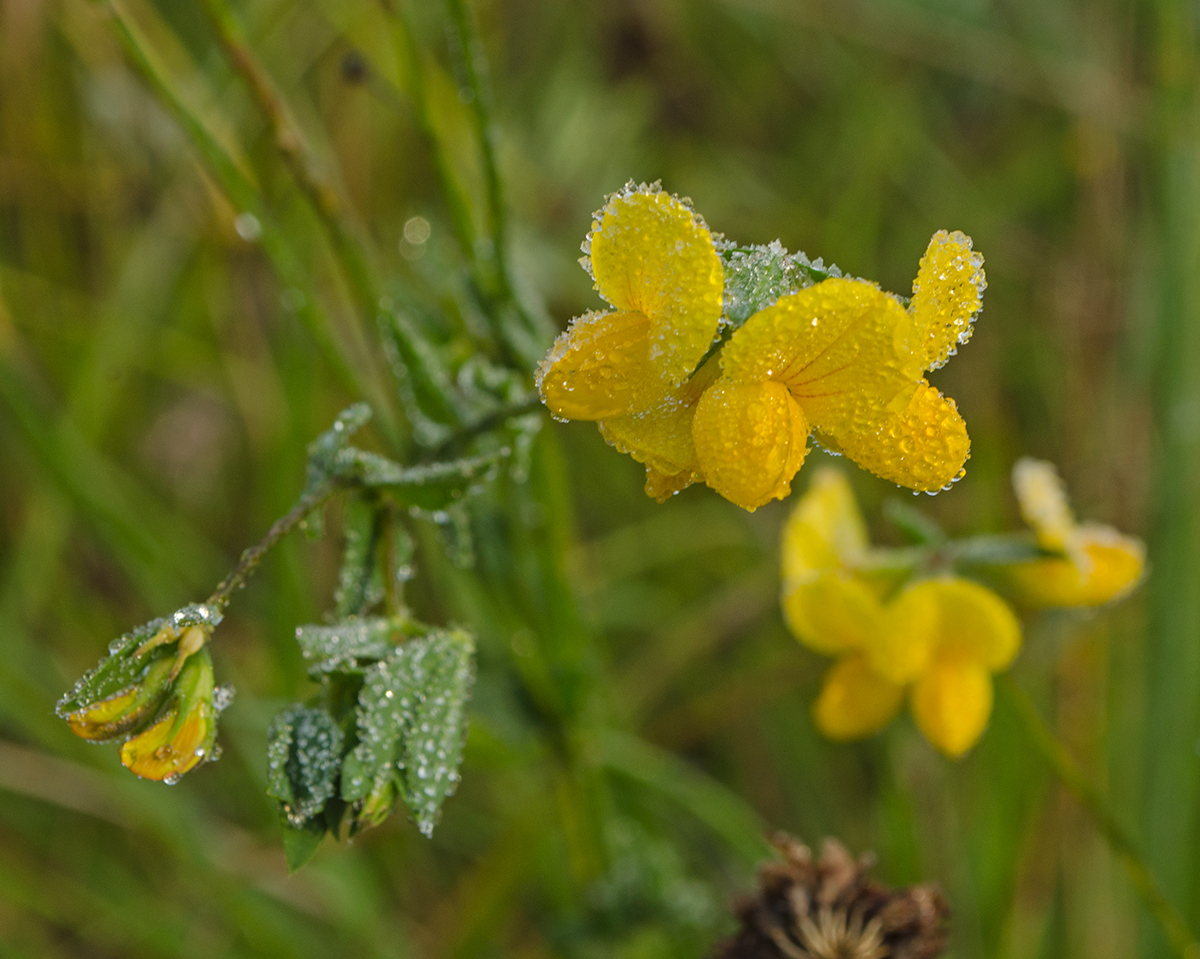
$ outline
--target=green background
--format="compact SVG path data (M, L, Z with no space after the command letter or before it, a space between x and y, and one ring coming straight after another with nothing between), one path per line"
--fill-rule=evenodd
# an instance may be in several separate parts
M700 957L731 924L728 900L750 886L766 829L875 850L888 882L939 881L954 907L954 957L1107 957L1168 954L1090 823L1049 777L1002 704L977 750L959 764L941 759L905 719L862 745L832 745L816 735L808 710L825 663L788 636L778 613L777 539L787 502L746 513L698 487L659 507L641 493L642 468L607 447L592 425L544 423L526 481L503 480L472 513L476 565L465 572L448 563L431 523L416 521L418 573L407 594L425 619L467 623L479 636L479 669L462 785L431 842L400 817L346 846L327 841L308 868L286 877L275 808L265 795L265 727L278 708L311 692L292 631L329 609L340 547L336 506L323 541L289 538L235 603L212 643L218 678L239 692L220 724L224 757L173 787L138 781L120 768L115 749L78 743L51 710L60 693L124 630L203 596L302 489L306 444L358 395L331 366L178 124L123 55L103 8L86 0L4 0L0 5L0 956ZM974 338L932 381L959 403L974 441L966 477L949 492L921 500L849 468L879 542L896 542L877 517L888 497L921 506L956 536L1016 525L1007 472L1021 454L1057 462L1080 514L1148 538L1152 576L1136 596L1111 611L1030 618L1016 676L1134 832L1172 899L1194 924L1199 918L1200 556L1200 141L1196 11L1181 2L1026 0L486 0L470 7L490 73L514 279L521 302L550 329L601 303L575 260L593 211L630 177L691 197L712 228L742 242L781 241L903 294L935 229L963 229L985 255L989 286ZM484 322L464 273L438 162L461 188L467 231L488 235L487 178L444 4L408 3L429 109L414 108L411 59L378 0L254 0L231 8L368 246L375 275L410 302L453 366L467 359L457 330ZM384 384L378 352L245 86L233 73L204 14L191 4L131 0L126 5L182 96L256 177L362 379ZM402 239L416 216L432 225L426 243Z

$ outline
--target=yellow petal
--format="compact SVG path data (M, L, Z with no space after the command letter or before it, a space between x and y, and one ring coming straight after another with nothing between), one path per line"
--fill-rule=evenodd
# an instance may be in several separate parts
M821 691L813 706L814 718L818 729L829 738L837 740L849 740L865 737L881 729L894 718L902 703L903 689L874 673L861 656L850 656L837 661L825 675Z
M910 683L927 669L941 641L942 618L938 592L929 585L935 581L925 580L904 590L887 604L880 617L880 627L872 633L864 647L867 658L874 670L891 681L900 684Z
M1098 606L1123 597L1133 590L1142 579L1145 571L1145 546L1140 540L1122 535L1113 528L1087 524L1076 529L1070 558L1048 558L1020 564L1009 568L1008 575L1017 597L1024 603L1035 606L1066 607Z
M875 407L862 400L848 399L838 420L829 409L821 411L825 418L817 430L816 439L831 451L843 453L860 466L880 477L911 489L932 492L942 489L963 474L965 462L969 455L970 441L964 422L953 402L922 379L908 402L897 413Z
M193 710L180 719L177 710L173 709L162 719L137 736L127 741L121 748L120 757L123 765L139 777L157 781L172 780L186 773L207 758L206 746L211 740L213 718L211 703L205 708L201 707Z
M1013 466L1012 479L1014 490L1022 518L1037 533L1039 543L1046 548L1065 551L1076 527L1076 522L1068 502L1065 486L1053 463L1023 457Z
M880 630L881 606L878 600L862 582L847 573L830 572L817 575L808 581L785 586L782 602L785 621L792 633L805 645L825 655L837 655L866 646Z
M707 484L735 504L750 510L790 494L790 482L802 464L807 448L808 424L800 407L783 384L767 381L743 383L722 379L705 391L697 405L692 427L697 459Z
M923 369L933 369L942 366L972 334L972 322L982 306L982 294L986 286L982 255L972 251L970 238L958 231L950 233L943 230L935 233L920 263L918 275L913 284L913 296L908 309L914 321L915 348L923 357Z
M679 200L653 187L630 187L612 196L597 217L584 249L590 254L583 262L591 271L599 294L619 310L638 311L650 319L651 356L660 374L677 386L685 381L712 343L723 306L724 271L710 234L700 217Z
M922 580L908 587L886 606L885 627L868 649L872 664L879 672L897 682L908 682L924 670L932 659L949 656L972 661L993 672L1006 668L1017 654L1021 644L1020 624L1010 606L996 593L978 583L958 577L947 576Z
M986 727L992 709L993 697L992 681L986 668L971 660L952 657L939 657L913 687L911 704L915 722L932 744L949 757L956 758L966 753L979 739Z
M639 312L618 311L611 313L592 312L574 319L567 331L559 336L537 370L537 386L546 405L554 415L564 419L596 420L620 416L647 407L667 391L668 386L650 358L650 320Z
M719 363L710 361L682 386L672 388L648 409L602 421L599 425L602 434L609 443L647 466L647 494L661 501L701 478L692 435L692 422L697 402L706 387L719 376Z
M837 569L854 563L866 552L868 544L866 528L849 484L841 470L831 467L823 467L815 472L806 491L792 511L783 531L781 547L782 559L782 578L786 589L789 584L805 579L817 571Z
M896 300L866 281L835 278L779 299L775 304L755 314L733 334L721 353L725 375L734 381L749 382L771 379L787 385L815 425L823 423L820 413L828 407L837 412L848 396L866 396L873 405L885 406L920 376L921 368L908 346L912 321Z

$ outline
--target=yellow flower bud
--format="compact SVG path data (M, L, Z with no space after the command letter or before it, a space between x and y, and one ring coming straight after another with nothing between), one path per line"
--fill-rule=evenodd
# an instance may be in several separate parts
M120 752L122 764L141 778L172 783L199 764L212 758L216 732L216 714L212 661L207 649L200 649L184 662L174 683L166 711L149 727L123 745Z

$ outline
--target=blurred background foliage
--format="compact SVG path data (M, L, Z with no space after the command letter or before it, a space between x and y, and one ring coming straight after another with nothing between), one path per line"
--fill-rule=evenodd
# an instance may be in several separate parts
M607 448L591 425L544 423L525 479L506 478L472 505L475 565L449 563L429 522L418 520L417 575L406 596L427 620L469 623L479 636L478 676L462 785L431 842L400 818L344 847L328 841L308 868L286 878L275 807L265 794L265 735L270 716L310 688L292 632L330 607L341 543L335 506L323 540L289 539L235 604L213 643L218 678L239 690L221 725L224 758L169 789L121 771L115 751L74 741L51 705L115 635L205 594L302 489L305 445L350 401L392 395L375 334L275 148L272 129L224 54L201 5L154 0L124 2L177 91L257 183L349 364L340 370L258 242L259 225L230 203L179 124L123 53L105 7L85 0L2 0L0 19L0 955L31 956L699 957L730 924L727 900L748 885L768 828L877 851L887 881L938 880L955 907L954 957L1165 956L1104 844L1031 754L1002 703L982 744L961 764L938 758L906 719L866 744L839 747L817 737L808 712L824 663L785 634L777 607L777 540L786 502L748 514L695 486L661 507L643 495L641 467ZM960 403L975 442L966 478L949 493L918 501L955 535L1013 526L1008 468L1023 453L1058 462L1080 513L1150 538L1152 579L1134 599L1111 612L1030 620L1017 676L1139 837L1171 896L1194 922L1200 917L1197 750L1200 681L1200 131L1195 6L1171 0L607 0L480 0L469 8L489 69L512 281L537 340L599 302L575 259L595 208L630 176L691 197L712 228L744 242L782 241L905 294L934 229L964 229L987 258L989 288L974 340L933 382ZM450 1L248 0L229 9L366 243L380 284L459 367L494 304L496 210ZM897 490L856 470L852 479L870 517ZM396 402L392 448L413 449Z

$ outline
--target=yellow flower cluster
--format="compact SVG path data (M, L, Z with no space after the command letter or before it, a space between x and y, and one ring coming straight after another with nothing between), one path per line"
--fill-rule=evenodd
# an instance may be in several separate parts
M962 756L984 732L992 707L991 674L1007 667L1021 647L1021 631L1014 613L998 595L973 581L950 575L916 581L885 600L889 584L864 572L869 546L863 521L844 475L827 467L816 474L785 526L783 542L783 609L789 627L799 640L819 652L838 658L825 677L813 712L818 726L830 739L847 740L867 736L888 724L900 710L906 689L911 689L911 707L916 724L935 746L950 757Z
M1094 523L1079 524L1072 514L1062 481L1051 463L1026 458L1016 462L1013 471L1013 486L1023 518L1035 532L1040 546L1058 555L1015 565L1007 571L1011 586L1018 599L1029 605L1066 607L1098 606L1123 597L1137 586L1145 573L1145 545L1138 539L1122 534L1113 527Z
M1013 610L997 593L972 580L946 573L911 580L897 588L895 567L877 561L884 551L871 549L863 520L844 474L828 466L816 473L785 525L782 544L782 605L787 626L804 645L837 659L826 674L813 711L818 728L831 739L848 740L867 736L886 726L900 710L907 690L914 720L926 737L948 757L966 754L984 732L993 706L992 675L1008 667L1021 646L1021 629ZM1075 523L1062 485L1052 464L1022 459L1014 470L1014 485L1023 516L1037 533L1039 545L1052 555L1003 565L998 572L1020 601L1039 606L1096 606L1128 594L1144 576L1144 545L1110 527Z
M936 491L960 476L971 445L956 405L928 383L923 374L943 364L969 336L985 285L981 258L964 234L938 232L922 258L909 307L868 281L835 277L782 296L747 319L714 353L724 307L725 271L715 241L701 218L686 203L656 188L629 184L598 212L581 261L594 278L596 290L614 309L576 317L539 366L537 384L546 406L559 418L597 421L607 441L647 466L646 492L660 501L699 480L748 511L785 496L807 453L808 436L884 478L916 490Z

